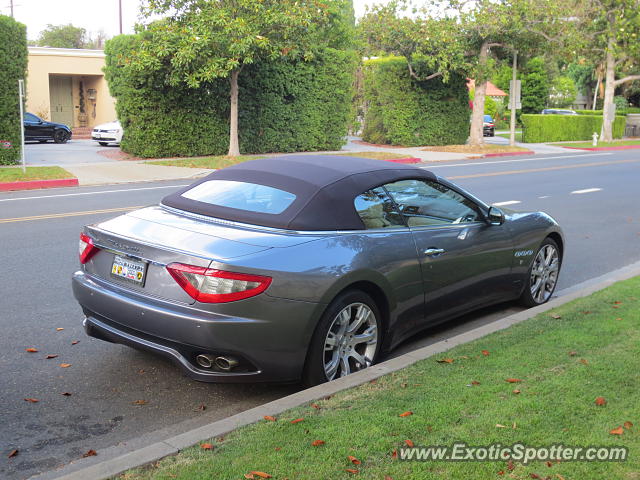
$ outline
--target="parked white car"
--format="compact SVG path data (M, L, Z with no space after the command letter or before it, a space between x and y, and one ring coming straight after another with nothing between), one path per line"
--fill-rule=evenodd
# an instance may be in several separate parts
M118 120L111 122L99 125L93 128L92 133L92 140L97 141L100 145L105 146L111 143L120 145L123 134L123 128Z

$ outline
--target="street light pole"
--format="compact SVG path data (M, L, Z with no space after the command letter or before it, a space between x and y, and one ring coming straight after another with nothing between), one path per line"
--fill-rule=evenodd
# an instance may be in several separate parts
M26 173L26 168L25 149L24 142L25 144L24 133L24 110L23 106L25 97L24 84L24 80L19 78L18 83L19 94L20 116L21 145L21 153L22 167L23 173Z
M512 78L512 85L510 95L510 106L511 110L510 123L510 140L509 142L510 146L515 146L515 134L516 112L516 95L514 94L516 90L516 80L517 58L517 51L513 51L513 55Z
M121 34L123 33L122 22L122 0L118 0L119 6L119 33Z

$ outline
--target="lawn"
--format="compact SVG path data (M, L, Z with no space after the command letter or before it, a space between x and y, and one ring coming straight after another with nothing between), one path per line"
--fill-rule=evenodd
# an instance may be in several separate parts
M518 142L522 142L522 131L516 131L515 134L515 141ZM510 134L508 133L496 133L496 136L499 136L508 139L510 139Z
M638 394L640 375L640 277L620 283L588 297L569 303L512 327L419 362L410 367L320 401L285 412L276 419L261 421L220 438L212 439L150 466L122 474L121 480L172 479L192 480L262 478L252 471L264 472L276 479L343 479L352 478L408 480L451 479L546 479L563 480L640 478L640 414ZM458 440L474 446L494 444L509 445L520 442L530 446L561 444L568 446L626 446L630 453L626 462L534 462L526 464L501 460L475 462L401 461L392 454L410 441L418 446L449 445Z
M526 148L516 146L489 144L486 143L478 146L470 145L458 145L436 146L432 146L421 148L425 151L447 152L458 153L475 154L498 153L507 153L523 151L530 151Z
M180 158L150 162L148 163L155 165L197 168L202 168L217 169L227 167L239 163L250 160L265 158L264 156L254 155L243 155L238 157L218 156L199 157L187 158ZM403 158L408 158L408 155L397 154L392 152L347 152L333 155L346 156L355 156L383 160Z
M38 180L61 179L65 179L76 178L71 173L59 167L27 167L25 174L21 167L10 167L8 168L0 168L0 182L8 182L23 181Z
M636 145L640 146L640 139L633 140L615 140L612 142L599 142L597 147L610 147L621 146ZM592 141L584 141L586 142L562 143L555 143L551 145L566 147L585 148L593 148Z

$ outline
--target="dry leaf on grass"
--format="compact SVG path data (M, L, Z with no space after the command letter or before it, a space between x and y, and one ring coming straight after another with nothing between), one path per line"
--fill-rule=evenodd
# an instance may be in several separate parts
M489 356L490 354L491 353L487 350L482 350L481 352L483 356Z
M269 474L261 471L251 471L250 473L261 478L271 478L273 477Z
M555 314L550 314L550 317L554 319L560 319L562 318L561 315Z
M412 447L414 447L414 442L411 440L408 439L403 442L407 445L407 446L411 448Z
M517 394L516 395L521 393L522 392L518 389L514 389L516 390L513 390L513 394Z
M310 444L315 447L320 446L325 444L325 441L321 440L315 440Z
M319 409L322 408L318 405L314 403L313 404L312 402L311 407L315 409Z
M602 406L606 404L607 403L605 398L600 396L595 399L595 404L598 406Z
M272 421L275 422L276 420L276 418L272 416L268 415L264 416L263 418L268 421Z
M90 449L81 456L84 458L92 456L96 456L97 454L96 450Z
M570 356L576 356L577 354L577 352L575 351L571 351L567 354Z
M624 422L624 428L629 429L633 426L633 423L629 421L625 421L627 422Z
M393 450L391 455L393 459L396 459L397 457L397 450L395 449Z
M622 428L621 426L611 430L609 433L612 435L622 435L624 432L623 426Z
M360 472L356 469L348 468L350 469L345 469L346 472L353 474L357 474Z
M582 363L584 365L588 365L589 363L587 359L582 358L581 360L580 358L580 363Z
M214 446L210 443L204 443L200 444L201 449L206 450L213 450L214 448Z
M440 363L445 363L450 364L454 362L454 359L450 358L444 358L442 359L438 359L437 362Z
M412 415L414 413L411 411L406 411L402 413L398 416L403 417L407 417Z
M519 383L523 381L521 379L513 378L507 378L505 381L509 383Z
M305 419L303 418L299 418L294 420L293 420L289 423L295 424L303 421Z
M350 455L350 456L347 457L351 463L352 463L356 465L362 464L360 463L362 462L355 457Z
M473 385L480 385L480 382L479 382L475 380L474 380L470 383Z

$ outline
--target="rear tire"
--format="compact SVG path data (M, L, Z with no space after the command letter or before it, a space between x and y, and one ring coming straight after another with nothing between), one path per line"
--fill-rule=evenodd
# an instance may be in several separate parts
M532 307L546 303L552 296L555 290L561 265L561 259L559 247L553 239L547 237L542 243L536 252L533 262L528 271L524 290L520 298L520 302L523 306Z
M360 290L350 290L341 294L333 300L320 319L313 336L308 351L303 374L303 383L308 387L323 383L369 367L377 361L382 343L382 317L376 304L370 296Z
M99 142L98 141L99 145L104 146L108 146L108 142Z
M47 140L38 140L39 143L46 143L49 141Z
M63 130L56 130L54 133L53 138L54 142L58 144L62 144L67 142L68 138L68 133Z

